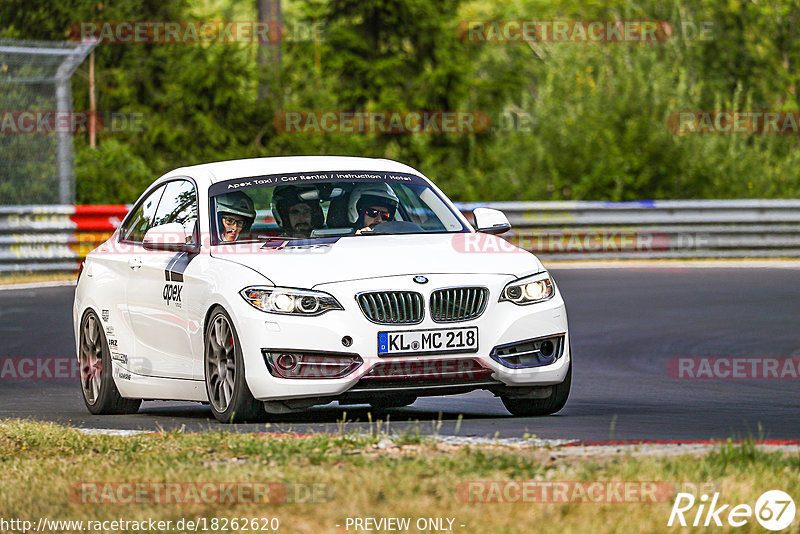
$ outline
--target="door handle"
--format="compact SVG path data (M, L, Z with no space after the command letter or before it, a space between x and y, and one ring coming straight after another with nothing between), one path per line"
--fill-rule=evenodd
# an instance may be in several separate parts
M129 266L132 270L136 270L140 269L142 265L142 261L141 257L134 257L129 260Z

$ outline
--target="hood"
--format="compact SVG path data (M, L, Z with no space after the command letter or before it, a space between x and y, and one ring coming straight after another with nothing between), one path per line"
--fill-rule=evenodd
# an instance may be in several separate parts
M264 275L277 286L309 288L319 284L398 275L435 274L504 274L518 277L545 270L543 265L533 254L518 248L499 237L481 233L353 236L348 237L261 243L246 243L239 245L222 245L212 248L212 256L235 262L252 268Z

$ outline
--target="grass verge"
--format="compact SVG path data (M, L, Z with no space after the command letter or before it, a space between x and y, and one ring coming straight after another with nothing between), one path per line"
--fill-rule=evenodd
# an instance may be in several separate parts
M410 518L408 532L437 532L427 518L443 518L442 526L463 533L504 532L668 532L667 523L674 500L671 495L656 502L581 502L570 489L568 502L482 502L489 494L468 496L462 489L474 481L523 482L665 482L686 489L693 484L720 492L720 502L753 504L765 490L780 489L799 499L800 493L800 455L764 452L751 444L721 446L711 453L691 456L558 458L545 448L447 445L417 436L351 435L272 436L214 432L199 434L173 432L127 436L86 435L66 426L9 419L0 423L0 466L3 476L0 498L0 519L94 521L138 521L150 519L174 522L205 518L208 531L253 531L229 522L222 528L225 519L277 518L280 532L355 532L353 518ZM261 500L232 504L201 492L224 483L271 484L279 489ZM748 532L758 530L753 517L745 528L714 528L718 532ZM51 525L47 531L78 531L77 527L56 529ZM169 497L168 484L181 486ZM798 532L797 521L785 532ZM136 528L116 528L122 532L135 532ZM510 492L505 498L518 501ZM221 521L212 529L213 518Z

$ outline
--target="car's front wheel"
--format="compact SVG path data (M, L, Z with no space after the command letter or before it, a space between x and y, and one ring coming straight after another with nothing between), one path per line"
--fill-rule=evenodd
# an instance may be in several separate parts
M84 401L89 412L95 415L107 415L132 414L137 412L141 404L141 399L128 399L121 397L113 379L110 350L101 323L95 312L89 310L85 314L81 323L80 333L79 356L81 372L81 384Z
M262 403L254 399L246 383L244 362L238 335L227 312L220 307L216 307L212 313L206 329L205 342L205 382L212 412L216 420L225 423L261 422L267 417Z
M552 391L549 397L543 398L513 398L505 396L501 396L501 400L508 411L515 416L541 416L553 414L561 410L566 403L569 396L571 385L571 380L572 368L571 361L564 381L559 384L552 386Z

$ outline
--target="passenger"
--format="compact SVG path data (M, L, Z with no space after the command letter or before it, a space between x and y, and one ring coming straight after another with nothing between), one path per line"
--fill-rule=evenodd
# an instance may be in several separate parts
M314 229L322 228L324 224L324 215L319 200L302 198L303 191L291 186L283 186L275 189L271 204L273 216L281 228L283 237L308 238Z
M358 184L351 194L348 205L348 219L356 230L356 235L372 231L377 224L394 220L399 201L397 196L388 184L382 183L373 183L369 184Z
M216 197L216 211L218 219L218 228L220 241L231 242L236 241L242 231L248 233L256 217L253 200L249 196L244 193L239 191L225 194Z

